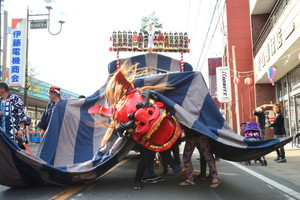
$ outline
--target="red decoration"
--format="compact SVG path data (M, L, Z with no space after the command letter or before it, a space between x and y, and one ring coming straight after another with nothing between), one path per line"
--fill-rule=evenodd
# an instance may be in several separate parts
M234 77L234 82L235 84L239 84L240 80L237 76L235 79Z
M248 77L246 78L245 78L244 82L247 86L252 85L253 81L252 78Z
M151 100L153 103L149 104L151 96L146 97L146 93L142 93L136 89L131 89L126 92L125 96L123 96L116 106L107 108L100 105L96 105L88 109L89 114L99 114L105 117L114 119L118 124L115 129L120 133L123 134L125 130L129 133L133 140L152 151L161 152L171 148L181 134L182 130L181 126L173 115L166 110L166 107L163 102ZM120 79L120 74L117 81L123 85L123 83ZM121 71L116 72L122 74Z

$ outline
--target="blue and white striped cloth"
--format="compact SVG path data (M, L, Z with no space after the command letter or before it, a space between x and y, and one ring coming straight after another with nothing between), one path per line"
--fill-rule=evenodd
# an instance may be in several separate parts
M105 147L99 150L100 143L105 133L106 129L98 126L93 117L88 114L88 110L91 106L99 104L108 105L105 96L106 83L101 88L92 95L84 99L72 99L65 101L60 101L57 105L52 117L46 136L41 143L37 156L31 155L14 144L12 140L6 136L2 130L0 132L0 184L12 187L20 187L32 185L43 185L41 184L70 186L70 185L90 183L98 178L123 159L128 153L134 145L133 141L113 135ZM234 133L217 108L209 92L201 73L188 70L184 72L163 73L140 77L135 79L135 87L140 87L146 85L153 85L166 83L174 89L162 91L158 91L158 95L161 101L167 105L169 111L172 112L180 123L194 130L211 138L213 151L221 158L233 161L244 161L253 159L262 156L291 141L291 137L279 139L273 139L257 141L252 141L239 135ZM176 62L172 59L162 56L156 60L165 59L169 61L159 61L171 64ZM175 68L179 69L179 62L178 61ZM152 66L156 67L155 63L152 59ZM170 68L175 66L164 67ZM145 65L149 65L146 61ZM142 56L145 61L145 56Z

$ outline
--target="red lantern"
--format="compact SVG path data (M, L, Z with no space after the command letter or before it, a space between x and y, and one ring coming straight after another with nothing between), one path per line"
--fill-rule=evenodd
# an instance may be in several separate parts
M237 76L235 79L234 77L234 82L235 84L239 84L240 80Z
M252 78L248 77L246 78L245 78L244 82L247 86L252 85L253 81Z

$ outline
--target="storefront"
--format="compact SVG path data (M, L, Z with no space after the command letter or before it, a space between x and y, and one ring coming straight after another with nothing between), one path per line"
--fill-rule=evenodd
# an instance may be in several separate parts
M287 133L287 135L293 135L300 131L300 65L298 65L295 69L288 73L280 80L276 83L276 98L278 102L282 103L284 109L285 125Z

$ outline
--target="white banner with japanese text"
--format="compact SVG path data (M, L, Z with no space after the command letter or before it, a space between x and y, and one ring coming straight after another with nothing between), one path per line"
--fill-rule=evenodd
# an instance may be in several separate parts
M26 56L27 34L27 20L24 18L20 19L12 19L12 24L11 29L12 27L11 38L11 47L10 51L11 57L10 61L9 80L9 86L11 87L15 87L19 88L24 87L25 83L25 76L26 60Z

